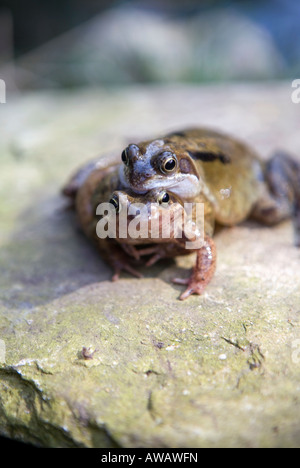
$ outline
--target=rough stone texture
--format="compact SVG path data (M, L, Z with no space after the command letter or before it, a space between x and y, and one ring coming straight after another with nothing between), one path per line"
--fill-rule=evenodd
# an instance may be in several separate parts
M118 283L110 283L111 272L76 227L75 215L64 209L65 203L58 192L71 171L79 164L97 153L121 149L129 141L139 139L191 124L213 126L243 138L254 145L264 158L277 147L284 148L299 156L299 106L291 102L291 83L191 87L134 87L124 90L107 91L98 89L69 93L47 93L7 96L7 105L1 105L0 242L1 290L0 341L0 434L43 446L78 447L258 447L299 446L300 436L300 321L300 253L293 245L292 223L286 222L271 230L251 222L218 232L215 239L218 251L218 268L214 278L203 297L193 296L183 303L177 299L182 288L169 283L170 278L192 265L193 257L159 264L146 271L143 280L133 279L124 274ZM83 347L94 349L93 359L83 360L81 352Z

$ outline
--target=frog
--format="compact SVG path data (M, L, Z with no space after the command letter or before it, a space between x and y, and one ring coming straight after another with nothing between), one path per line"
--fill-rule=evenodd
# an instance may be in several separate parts
M165 136L136 143L130 143L121 153L121 161L117 162L115 158L104 164L99 160L81 168L64 188L64 194L75 200L75 206L83 229L89 237L95 237L96 216L95 211L97 203L109 200L121 207L120 200L129 205L135 202L151 205L161 193L167 194L169 210L173 211L175 202L181 206L185 203L203 204L204 208L205 220L203 232L204 244L197 249L196 263L189 279L174 278L176 284L186 284L187 288L180 296L181 301L193 294L202 294L213 277L216 264L216 250L213 238L216 225L233 226L251 218L268 225L273 225L291 217L295 227L295 244L300 247L300 163L294 158L282 151L275 153L269 161L262 160L253 148L238 139L216 130L203 128L193 128L169 133ZM167 244L160 239L149 246L149 238L140 241L148 246L139 251L132 242L102 240L97 243L115 268L114 280L118 279L121 271L124 270L140 278L139 272L133 268L128 259L140 260L143 255L152 253L152 260L148 261L148 265L161 258L186 254L188 249L184 248L182 242L170 238Z
M161 259L170 258L196 253L196 263L189 278L172 278L173 283L187 286L179 298L183 300L193 293L202 294L207 285L212 279L216 266L216 249L212 237L212 228L213 218L208 210L198 224L194 221L196 202L187 212L184 202L176 195L162 188L157 188L150 190L145 194L138 194L132 191L119 190L118 170L113 167L108 169L94 172L87 183L80 188L76 200L76 206L79 222L86 235L93 240L104 259L110 264L114 271L111 281L117 281L122 270L138 278L142 277L136 266L151 266ZM102 236L98 234L98 225L102 219L108 224L112 217L116 228L113 236ZM133 221L146 227L142 236L131 236L128 227ZM109 214L105 217L98 214L97 208L105 203L111 207ZM120 218L124 213L125 219L126 235L121 235L118 229ZM156 221L156 236L153 236L153 220ZM164 235L166 229L168 235Z
M206 200L213 205L216 223L226 226L232 226L240 223L250 217L269 225L276 224L287 218L293 218L295 223L296 245L300 242L299 230L300 162L283 151L276 151L268 161L264 161L253 148L244 142L230 135L208 128L189 128L184 130L171 132L164 136L138 143L131 143L121 153L122 164L119 170L119 176L123 187L141 193L162 185L185 200L193 200L201 193Z

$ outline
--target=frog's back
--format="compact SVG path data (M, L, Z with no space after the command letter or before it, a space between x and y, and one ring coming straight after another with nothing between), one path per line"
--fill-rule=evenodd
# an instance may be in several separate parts
M175 132L169 136L178 146L187 150L197 167L205 196L211 201L214 207L216 220L223 224L232 225L242 221L248 217L258 197L263 178L261 163L256 153L244 143L227 135L213 130L202 128L186 129L182 132Z

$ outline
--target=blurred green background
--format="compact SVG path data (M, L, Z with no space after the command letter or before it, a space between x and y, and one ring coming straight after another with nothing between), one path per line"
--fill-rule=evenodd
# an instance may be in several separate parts
M225 80L266 80L298 77L300 65L300 0L263 0L259 1L209 0L198 1L192 0L181 1L177 0L112 1L106 0L27 0L23 2L16 0L0 0L0 76L6 77L8 85L20 88L47 88L72 87L88 85L118 85L131 83L164 82L185 82L194 83Z

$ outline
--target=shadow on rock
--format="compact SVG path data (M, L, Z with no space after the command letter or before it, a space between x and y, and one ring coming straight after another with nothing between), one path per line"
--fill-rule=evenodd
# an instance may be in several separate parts
M43 197L23 211L17 222L17 227L10 240L0 251L0 265L2 273L0 281L0 294L2 304L6 307L20 310L31 309L38 305L47 303L57 298L70 293L85 286L103 281L110 281L112 274L112 269L102 259L95 246L84 236L78 225L75 212L68 208L66 200L59 196L53 196ZM174 262L171 260L162 262L150 268L140 268L142 274L146 277L157 277L164 267L169 266ZM121 278L129 277L126 273L122 273Z

